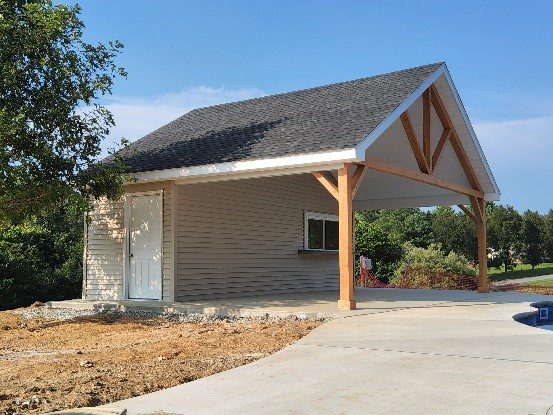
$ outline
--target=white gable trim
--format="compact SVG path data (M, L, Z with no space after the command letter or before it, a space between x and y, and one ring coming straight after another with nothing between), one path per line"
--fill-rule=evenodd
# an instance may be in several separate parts
M432 74L409 96L394 110L368 135L356 146L356 154L359 160L365 160L365 152L371 144L373 144L380 135L391 126L394 121L399 118L401 114L407 110L418 98L427 89L438 79L440 75L447 71L446 65L443 64Z
M462 115L465 123L481 159L483 163L487 173L493 185L495 192L495 198L490 200L499 200L500 196L500 191L486 158L484 153L477 138L474 130L462 101L454 84L448 69L444 64L445 69L444 74L448 84L452 92L455 99L456 103L459 108Z

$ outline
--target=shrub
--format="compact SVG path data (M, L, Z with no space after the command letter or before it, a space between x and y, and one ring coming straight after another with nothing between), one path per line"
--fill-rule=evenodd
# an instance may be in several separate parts
M403 251L402 245L397 235L385 232L379 225L372 223L358 215L356 222L355 233L355 247L361 254L372 259L375 267L375 273L380 280L387 283L393 276L398 264L402 257Z
M399 265L396 271L394 282L394 286L409 288L440 289L475 289L477 285L476 275L478 270L463 256L454 252L447 253L446 255L439 244L432 244L427 248L420 248L408 243L404 245L404 256Z
M404 254L403 258L397 270L396 275L400 275L409 266L416 266L424 268L454 273L460 275L477 276L477 269L463 256L452 251L447 254L443 251L440 244L432 244L427 248L421 248L413 246L412 244L406 243L403 248Z
M418 265L410 265L405 267L400 275L395 278L393 286L399 288L428 289L459 290L476 290L478 287L477 278L472 275L463 275L443 270L435 269L431 269Z

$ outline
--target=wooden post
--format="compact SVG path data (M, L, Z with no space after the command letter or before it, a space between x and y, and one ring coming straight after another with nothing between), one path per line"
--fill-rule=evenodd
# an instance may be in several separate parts
M485 203L483 199L479 199L478 203L480 210L480 220L476 220L477 231L478 247L479 271L479 282L478 291L481 293L489 292L489 288L487 270L487 248L486 225L486 216Z
M345 310L353 310L357 307L354 299L353 270L354 262L353 251L353 212L352 203L353 173L353 164L347 163L338 172L338 193L339 215L339 261L340 295L337 308Z

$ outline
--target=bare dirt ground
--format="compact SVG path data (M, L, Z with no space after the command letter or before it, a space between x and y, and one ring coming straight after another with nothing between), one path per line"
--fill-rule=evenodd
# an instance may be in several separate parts
M213 321L200 323L182 323L160 318L144 319L105 315L85 317L62 321L39 318L28 319L11 311L0 312L0 414L33 414L65 408L99 405L159 390L248 363L275 352L300 338L319 325L321 321L309 321L294 319L272 321L264 320Z

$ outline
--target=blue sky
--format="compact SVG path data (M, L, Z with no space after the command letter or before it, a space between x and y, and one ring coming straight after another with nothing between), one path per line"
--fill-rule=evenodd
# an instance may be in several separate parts
M552 174L553 139L553 1L261 1L191 1L90 0L81 2L88 41L120 40L126 45L119 63L127 69L129 77L118 81L113 96L106 101L116 116L117 126L110 137L112 141L121 136L133 140L195 107L336 82L438 61L446 61L502 191L502 202L514 205L519 210L532 209L544 212L553 207Z

